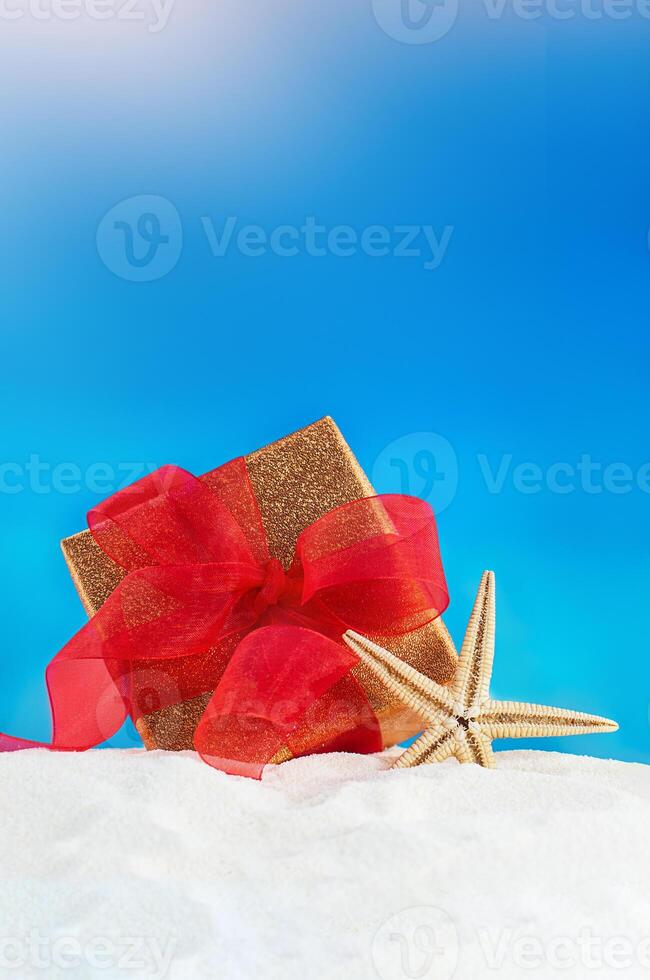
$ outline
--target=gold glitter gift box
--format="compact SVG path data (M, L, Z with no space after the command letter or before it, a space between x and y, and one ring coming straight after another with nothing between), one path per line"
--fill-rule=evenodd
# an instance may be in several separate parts
M362 497L372 496L375 492L334 421L326 417L245 457L249 475L258 502L269 544L270 553L287 569L292 561L298 536L304 529L333 508ZM63 540L61 548L88 616L93 616L127 573L101 551L89 531L85 530ZM439 683L451 681L458 660L453 643L443 621L439 619L413 632L398 638L372 637L409 664ZM193 734L213 692L208 690L189 700L147 713L135 723L147 749L181 750L193 748ZM400 702L361 662L355 669L356 678L363 686L380 724L385 747L415 736L422 728L422 720ZM210 473L202 478L209 485Z

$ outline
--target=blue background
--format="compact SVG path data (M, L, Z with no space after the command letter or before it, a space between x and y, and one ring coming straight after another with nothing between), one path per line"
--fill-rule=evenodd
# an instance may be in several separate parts
M0 730L35 738L49 737L49 715L42 675L48 660L85 619L57 543L84 525L84 513L100 496L86 486L62 489L50 470L39 485L20 471L34 453L46 464L153 466L173 461L199 473L331 413L380 490L399 490L403 472L410 473L410 492L427 492L413 461L430 462L426 433L438 433L452 446L438 462L433 504L457 462L458 483L438 521L452 599L446 622L460 643L481 573L488 566L497 572L498 628L493 694L598 712L622 722L618 735L530 743L542 747L650 762L648 710L650 679L647 605L650 495L636 486L624 493L584 491L523 493L512 481L517 464L576 463L584 453L600 464L625 463L636 474L648 459L648 291L650 23L635 13L628 19L523 20L508 10L490 19L482 3L462 5L451 31L434 43L404 44L380 28L371 3L223 2L212 7L187 0L155 35L142 23L16 21L2 25L0 75L6 93L1 190L2 325L0 579L3 599ZM418 224L455 229L440 268L424 270L422 257L246 256L234 246L221 259L210 252L201 219L209 216L219 232L227 216L271 230L281 224L300 226L310 214L326 227ZM183 226L182 252L168 275L150 282L133 282L108 268L97 251L96 231L108 209L137 195L160 195L174 205ZM500 492L490 493L478 456L496 470L505 454L513 463ZM386 446L405 437L401 465ZM134 745L128 729L111 744Z

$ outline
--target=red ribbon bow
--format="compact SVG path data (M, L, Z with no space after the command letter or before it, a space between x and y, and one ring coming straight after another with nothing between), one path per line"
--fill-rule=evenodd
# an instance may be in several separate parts
M397 495L361 499L332 510L300 534L293 563L287 573L270 554L261 516L243 459L237 459L211 474L209 484L176 467L165 467L91 510L87 521L96 543L128 573L95 616L65 645L46 670L53 722L52 750L83 751L113 736L129 714L135 718L214 690L194 737L195 747L207 763L229 772L259 777L264 765L285 745L295 754L338 748L368 752L382 748L378 723L365 694L350 672L358 661L340 640L346 628L381 636L400 635L428 623L446 609L448 598L433 512L418 498ZM11 751L43 744L0 735L0 750Z

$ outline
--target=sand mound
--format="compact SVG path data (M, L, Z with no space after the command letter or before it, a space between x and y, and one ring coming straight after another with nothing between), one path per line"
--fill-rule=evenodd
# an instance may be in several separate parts
M306 758L267 770L262 783L224 776L202 764L194 754L145 753L133 750L61 755L32 751L0 757L0 977L111 978L334 980L489 978L641 978L650 972L650 767L541 752L500 753L496 772L450 763L387 773L387 758L334 755Z

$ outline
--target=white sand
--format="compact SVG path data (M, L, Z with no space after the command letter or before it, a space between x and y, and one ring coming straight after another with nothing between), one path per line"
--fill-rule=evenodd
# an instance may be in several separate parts
M387 758L334 755L301 759L267 771L263 783L227 777L203 765L195 756L131 751L101 751L75 756L33 751L0 757L0 977L37 978L153 977L264 980L370 980L374 978L457 980L564 977L642 978L650 976L650 767L538 752L502 753L496 773L454 763L387 773Z

